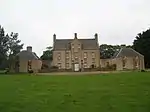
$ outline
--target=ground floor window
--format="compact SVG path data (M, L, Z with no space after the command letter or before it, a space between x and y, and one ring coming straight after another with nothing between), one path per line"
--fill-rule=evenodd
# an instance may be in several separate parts
M61 68L61 63L57 63L59 64L57 65L60 70Z
M32 61L30 59L28 62L28 70L31 70L32 68Z
M69 69L69 63L66 63L66 69Z
M126 57L123 57L122 61L122 65L124 69L126 67L126 63L127 61Z
M87 63L84 63L84 68L87 68Z

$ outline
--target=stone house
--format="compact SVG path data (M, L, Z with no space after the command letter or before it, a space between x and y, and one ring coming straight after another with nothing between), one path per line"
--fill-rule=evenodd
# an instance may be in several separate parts
M121 48L118 53L117 51L114 56L112 58L108 59L101 59L100 61L101 67L106 67L108 64L111 65L115 64L116 66L116 70L140 70L145 69L144 62L144 56L131 48Z
M27 73L30 68L31 70L32 68L33 72L37 73L41 68L42 64L42 62L36 54L35 52L32 52L32 47L30 46L28 46L26 50L21 51L16 57L15 68L15 72Z
M95 33L94 38L86 39L80 39L77 37L77 33L75 33L73 39L56 39L56 35L54 33L53 38L53 63L52 61L53 66L57 66L60 69L72 69L73 71L77 71L82 70L88 68L98 68L100 65L100 56L99 47L98 38L98 34L96 34Z

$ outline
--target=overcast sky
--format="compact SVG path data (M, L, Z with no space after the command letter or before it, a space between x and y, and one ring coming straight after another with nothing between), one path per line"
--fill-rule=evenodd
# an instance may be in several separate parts
M15 32L19 33L19 39L25 44L24 48L29 45L33 46L33 50L40 56L47 46L51 46L53 43L53 34L56 33L57 38L73 38L75 32L78 33L78 38L93 38L95 33L99 33L99 43L102 44L106 43L107 44L132 44L133 41L136 34L140 32L149 28L150 24L150 0L0 0L0 24L5 28L6 32Z

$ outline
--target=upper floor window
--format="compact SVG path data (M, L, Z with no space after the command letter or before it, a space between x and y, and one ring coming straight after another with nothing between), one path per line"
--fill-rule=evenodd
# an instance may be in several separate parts
M74 52L74 56L77 57L78 57L78 52Z
M60 62L61 58L61 53L58 53L58 56L57 58Z
M62 54L59 52L58 55L59 56Z
M79 43L78 45L78 49L80 50L81 49L81 45Z
M87 58L84 58L84 62L87 62Z
M84 52L84 58L87 58L87 52Z
M66 68L69 68L69 63L66 63Z
M57 65L60 70L61 68L61 63L58 63Z
M69 62L69 58L66 58L66 62Z
M66 52L66 57L69 58L69 52Z
M92 58L92 63L95 63L95 58Z
M72 49L74 49L74 44L72 44Z
M87 68L87 64L88 63L84 62L84 68Z
M95 54L96 53L92 52L92 58L95 58Z

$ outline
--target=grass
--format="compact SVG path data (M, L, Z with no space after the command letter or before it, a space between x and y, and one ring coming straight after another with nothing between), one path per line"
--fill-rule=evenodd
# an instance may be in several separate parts
M98 75L74 76L76 75L70 76L40 76L18 75L0 75L0 112L150 112L150 72L142 73L135 72L131 73L124 73L108 74Z

